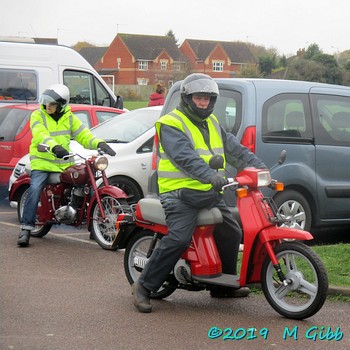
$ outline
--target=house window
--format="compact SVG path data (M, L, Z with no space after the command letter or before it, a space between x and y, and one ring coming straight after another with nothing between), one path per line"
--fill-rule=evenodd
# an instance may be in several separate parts
M224 63L219 61L213 61L213 71L220 72L224 71L223 70L223 67Z
M167 70L167 61L163 61L165 60L161 61L161 70Z
M139 61L139 70L148 70L148 61Z
M143 78L139 78L137 79L138 85L148 85L148 79Z
M117 69L120 70L121 60L121 59L119 56L117 59Z
M178 62L174 62L173 65L173 70L176 71L181 71L181 64Z

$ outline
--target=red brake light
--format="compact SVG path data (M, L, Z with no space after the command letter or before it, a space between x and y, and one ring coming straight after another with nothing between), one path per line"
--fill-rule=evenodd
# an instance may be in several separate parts
M255 126L251 126L245 129L241 142L241 144L248 148L251 152L255 153L256 149L255 150L256 144L256 128Z

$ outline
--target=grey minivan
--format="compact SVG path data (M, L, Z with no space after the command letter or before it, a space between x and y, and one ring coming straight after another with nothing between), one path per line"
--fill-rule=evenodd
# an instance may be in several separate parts
M285 191L277 194L266 192L267 196L273 196L279 212L292 220L293 227L309 230L317 227L350 224L350 87L299 81L258 79L228 78L224 79L215 79L219 85L220 93L214 112L226 130L235 134L245 146L255 153L270 167L275 164L282 150L287 150L286 162L272 170L272 177L285 183ZM180 82L176 82L169 91L161 114L169 113L180 101Z

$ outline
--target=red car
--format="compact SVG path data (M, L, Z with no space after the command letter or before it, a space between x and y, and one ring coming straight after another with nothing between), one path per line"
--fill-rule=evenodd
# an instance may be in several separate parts
M10 176L19 159L24 155L28 153L32 136L29 122L31 113L35 110L39 108L39 104L24 104L18 105L5 106L0 108L0 184L7 184ZM71 107L73 113L89 128L97 125L124 112L123 110L115 108L103 106L85 105L76 105L72 104Z

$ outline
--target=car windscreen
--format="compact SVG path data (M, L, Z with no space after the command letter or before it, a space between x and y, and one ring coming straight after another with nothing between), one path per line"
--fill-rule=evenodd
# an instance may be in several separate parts
M97 137L105 140L106 142L115 143L122 142L120 143L130 142L137 138L148 130L153 127L160 115L160 110L152 109L141 109L137 110L130 111L118 116L118 118L113 118L98 126L97 126L91 130L93 134Z
M5 141L10 142L14 141L16 137L23 129L29 120L31 115L32 111L18 109L12 108L14 109L6 108L0 108L0 141Z

